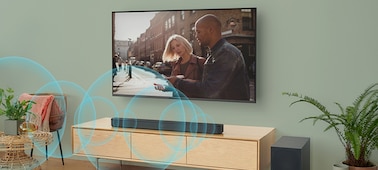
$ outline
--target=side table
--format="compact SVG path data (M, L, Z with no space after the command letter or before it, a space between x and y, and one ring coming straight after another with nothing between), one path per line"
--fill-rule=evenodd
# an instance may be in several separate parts
M44 146L42 145L47 145L51 143L53 138L52 133L48 132L37 131L23 135L5 135L0 133L0 152L4 152L3 156L0 157L0 169L31 169L39 167L39 162L35 159L25 153L25 150L33 149L35 145Z

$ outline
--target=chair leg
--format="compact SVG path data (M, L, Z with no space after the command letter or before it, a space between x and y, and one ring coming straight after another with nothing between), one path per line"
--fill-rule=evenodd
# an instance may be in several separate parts
M46 160L48 160L48 146L47 145L45 146L46 152ZM31 148L30 158L31 157L33 157L33 150L35 149Z
M59 130L57 130L57 135L59 143L60 151L62 162L63 166L64 164L64 160L62 150L60 137L59 132Z
M60 137L59 130L56 130L59 143L60 152L61 156L62 163L64 166L64 161L62 149ZM47 145L45 146L46 152L46 160L48 160L48 147ZM30 156L33 157L33 148L31 148L31 151Z
M46 143L45 147L46 153L46 160L48 160L48 147Z

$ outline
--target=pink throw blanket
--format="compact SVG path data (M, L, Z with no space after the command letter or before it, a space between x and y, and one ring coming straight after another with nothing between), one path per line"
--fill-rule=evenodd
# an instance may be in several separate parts
M31 100L35 102L36 103L32 105L32 107L30 111L35 114L29 116L29 121L34 123L38 126L38 130L50 132L49 124L49 120L51 109L53 99L54 101L54 96L52 95L32 95L25 93L24 93L19 97L19 101L27 100Z

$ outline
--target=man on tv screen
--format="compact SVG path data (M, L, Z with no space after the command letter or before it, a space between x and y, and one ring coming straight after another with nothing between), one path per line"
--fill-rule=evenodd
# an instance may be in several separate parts
M181 79L174 76L168 77L168 80L178 89L184 93L195 93L204 98L235 100L249 100L250 96L249 81L248 74L243 55L238 48L229 43L224 39L222 38L221 23L215 15L207 14L197 20L195 24L195 28L196 38L201 46L205 46L209 48L207 59L204 66L202 81L191 81L187 79Z

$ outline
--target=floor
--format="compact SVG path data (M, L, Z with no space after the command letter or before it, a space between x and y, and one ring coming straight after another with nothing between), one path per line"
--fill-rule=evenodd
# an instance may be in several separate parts
M40 165L41 166L34 169L35 170L96 170L95 164L87 160L83 160L75 159L64 158L64 166L60 158L54 158L50 157L48 160L44 160L46 159L40 155L34 155L34 159L35 158L40 161L39 162L43 161L44 162ZM99 165L99 170L161 170L161 168L154 168L150 164L136 163L129 162L129 165L127 165L127 162L123 162L122 166L118 161L109 162L109 160L101 160L100 158ZM203 169L179 167L171 166L167 170L201 170ZM3 154L4 153L0 152L0 158L2 158Z
M49 158L49 160L45 161L41 166L41 170L74 170L78 169L83 170L93 170L97 169L95 167L91 162L82 160L68 159L64 159L65 165L62 165L61 159L57 158ZM159 170L156 168L146 167L127 165L122 165L113 163L100 162L100 170Z

